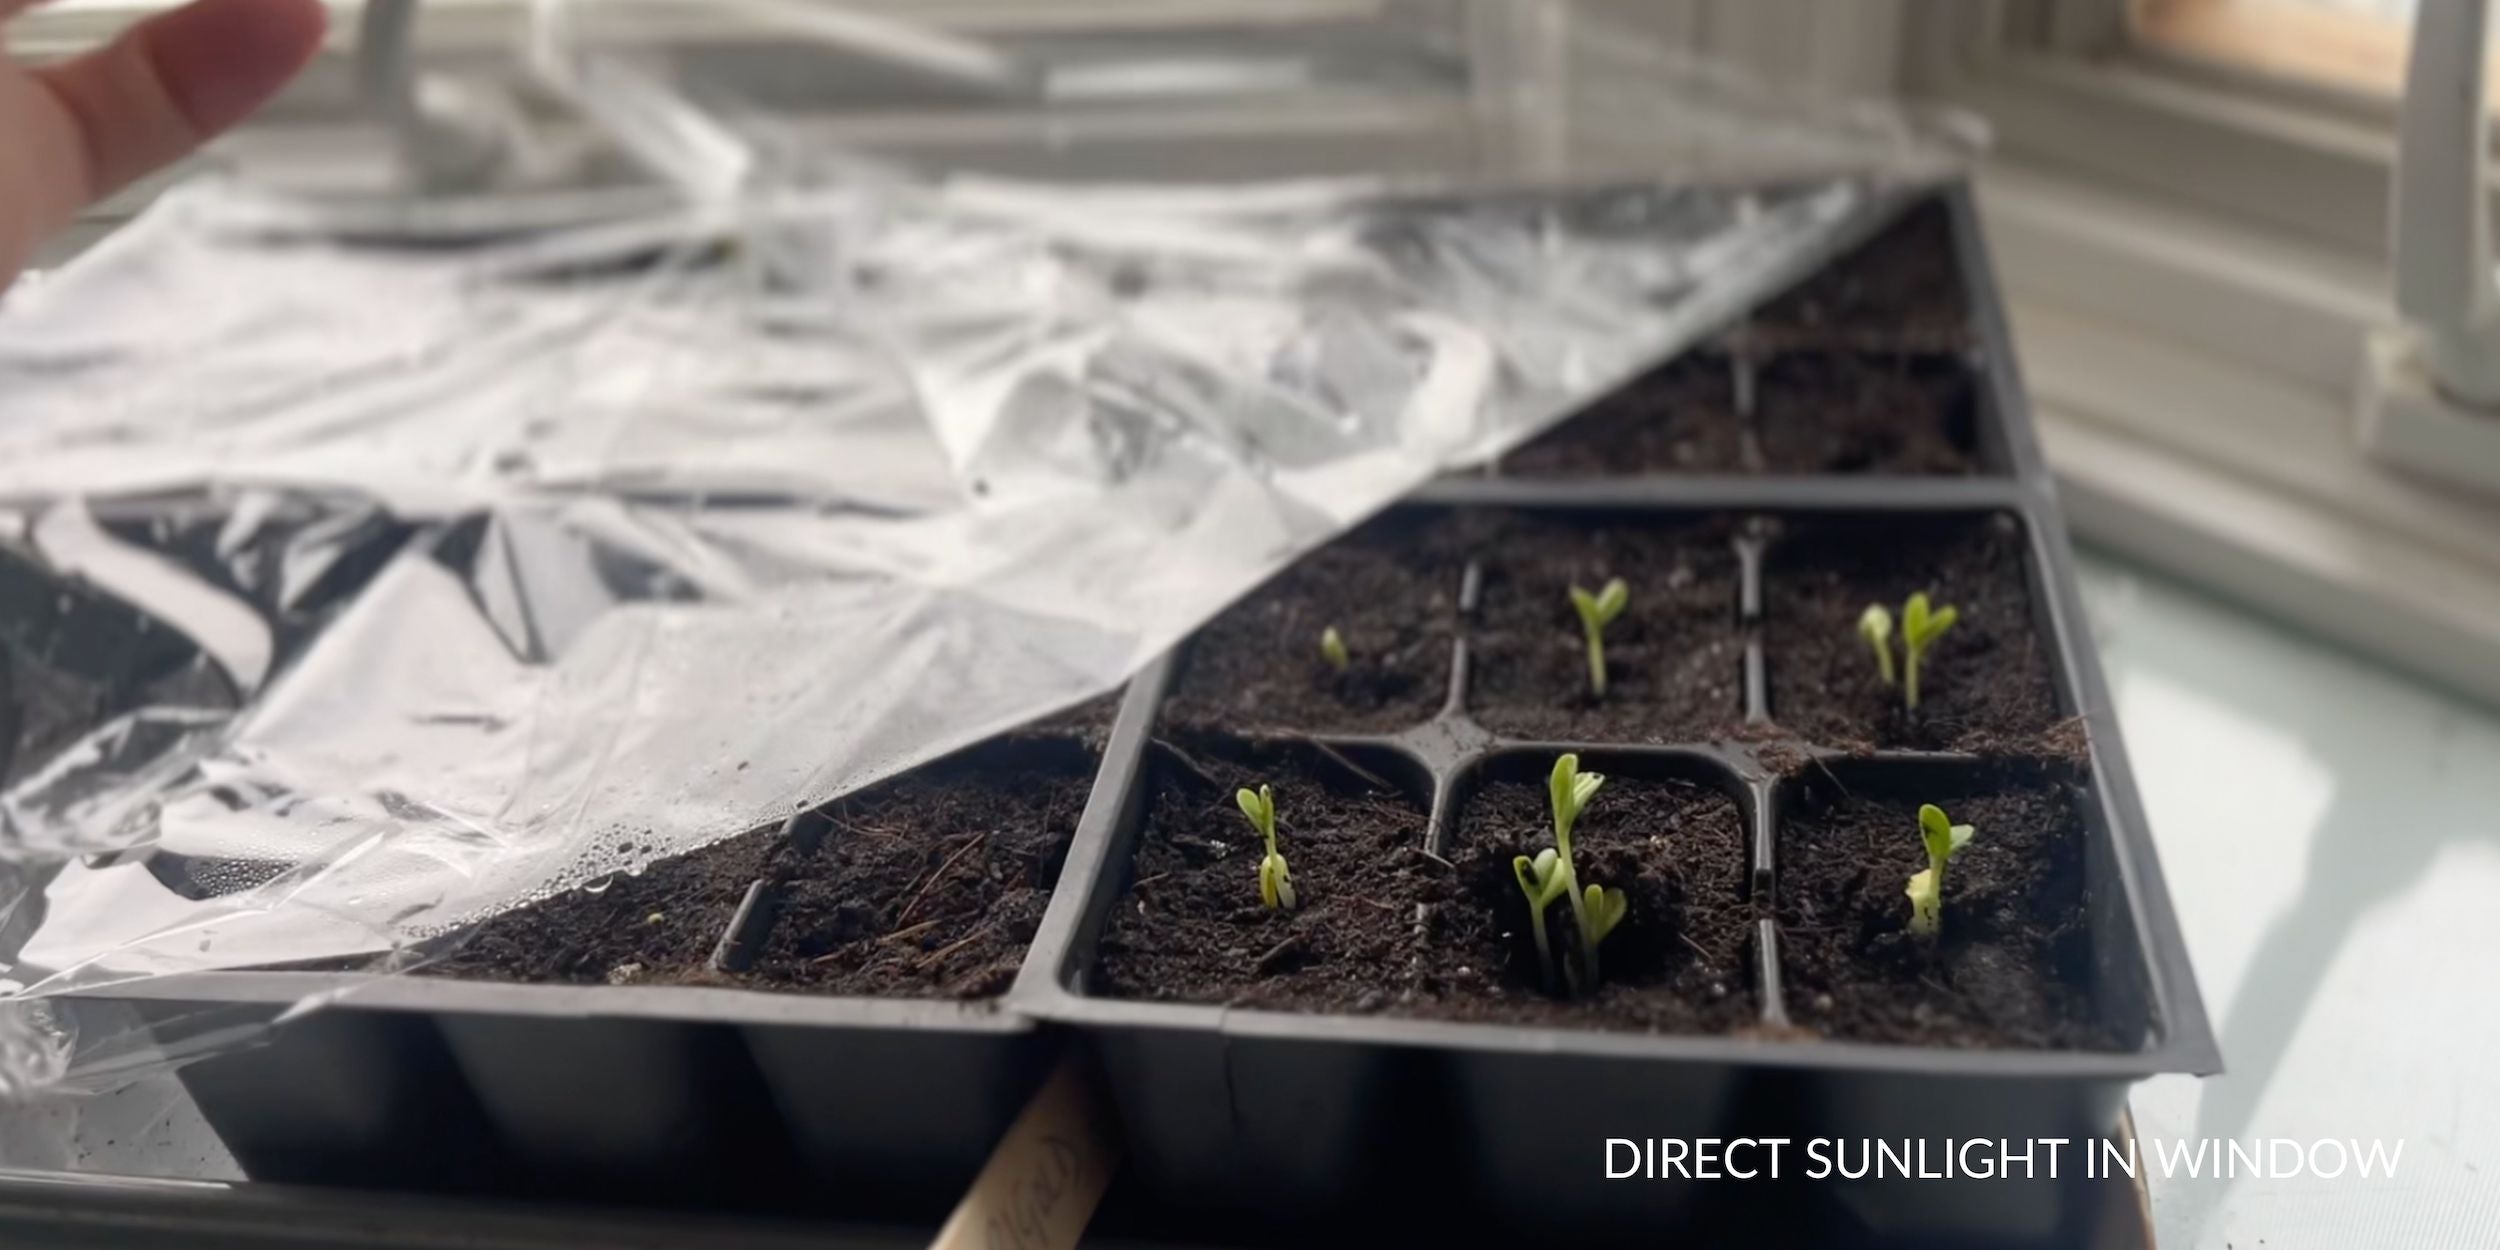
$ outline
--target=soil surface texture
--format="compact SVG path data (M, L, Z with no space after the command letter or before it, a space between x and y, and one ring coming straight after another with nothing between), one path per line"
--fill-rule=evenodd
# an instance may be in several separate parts
M2032 616L2022 532L2010 516L1927 519L1860 517L1790 524L1768 549L1764 574L1764 634L1773 721L1814 743L1845 749L1900 748L2003 754L2048 749L2060 726L2044 644ZM1867 605L1882 602L1896 618L1892 649L1899 674L1902 604L1920 590L1938 607L1955 605L1959 620L1933 644L1921 665L1919 708L1908 711L1902 686L1884 684L1874 653L1856 628Z
M1944 1046L2111 1050L2117 1043L2099 1027L2087 991L2091 953L2084 892L2083 827L2070 789L2054 781L2007 778L1967 793L1844 794L1829 780L1817 780L1779 829L1777 902L1785 1005L1796 1024L1842 1039ZM1955 822L1974 825L1974 838L1947 865L1939 936L1931 942L1908 935L1907 880L1927 865L1916 818L1920 802L1936 802Z
M789 873L762 949L741 979L768 987L873 997L988 998L1009 988L1042 918L1091 788L1095 769L1092 753L1070 742L1001 740L903 775L833 803L820 850Z
M1791 350L1800 348L1916 352L1951 352L1965 349L1972 337L1971 316L1964 279L1954 252L1949 213L1940 202L1914 208L1900 221L1757 312L1739 336L1756 349Z
M1546 434L1502 458L1501 471L1508 476L1579 477L1665 473L1734 473L1748 469L1730 362L1724 355L1692 354L1672 360L1595 403Z
M1123 687L1036 720L1013 732L1018 737L1064 737L1078 739L1097 752L1106 745L1128 687Z
M1313 750L1197 740L1157 747L1149 763L1150 809L1136 849L1129 888L1115 904L1100 943L1093 990L1110 996L1310 1011L1380 1011L1407 991L1439 955L1418 923L1417 905L1450 889L1449 869L1424 855L1425 812L1417 800L1376 769L1378 755L1346 758L1392 786L1384 787ZM1264 907L1257 879L1264 843L1236 805L1236 790L1270 785L1277 809L1279 851L1287 861L1299 904L1291 911Z
M1484 570L1474 638L1468 704L1476 720L1498 733L1530 740L1646 743L1701 740L1725 734L1743 717L1743 639L1736 622L1741 575L1730 524L1716 520L1658 522L1617 516L1583 521L1498 513L1486 518L1477 551ZM1575 584L1593 593L1618 576L1627 582L1630 606L1603 632L1607 687L1603 697L1593 694L1582 626L1568 593Z
M1462 818L1465 841L1453 862L1424 853L1424 813L1409 795L1371 785L1343 767L1310 754L1198 742L1155 766L1155 804L1134 859L1134 883L1115 908L1102 942L1093 989L1112 996L1263 1008L1669 1032L1718 1032L1749 1026L1754 1019L1744 839L1735 804L1722 794L1683 782L1626 778L1610 782L1575 834L1575 858L1584 880L1626 890L1631 911L1601 952L1602 989L1578 1002L1545 990L1510 857L1552 843L1542 783L1493 781L1473 795ZM1260 843L1233 805L1233 788L1263 781L1277 790L1280 847L1291 865L1300 906L1289 913L1262 907L1255 882ZM1548 922L1555 941L1569 941L1570 913L1558 902Z
M583 984L684 984L710 980L709 959L752 882L786 868L797 856L776 829L753 831L715 845L653 863L638 874L611 876L594 888L578 888L502 913L471 928L443 957L421 969L427 974L479 980Z
M982 998L1002 992L1012 980L1057 879L1094 776L1093 748L1071 739L1009 735L832 802L814 846L794 846L777 828L759 830L518 908L478 924L424 971L436 975L534 983L734 985L868 996ZM750 886L761 878L774 882L761 948L746 970L722 972L709 962Z
M1835 353L1782 356L1763 365L1757 377L1758 431L1764 467L1770 472L1796 474L1960 475L1978 472L1976 392L1972 376L1957 357L1891 357Z
M1758 1017L1751 965L1753 913L1748 903L1746 838L1738 807L1726 794L1694 783L1614 774L1584 810L1574 830L1574 861L1580 882L1625 890L1630 910L1600 947L1601 989L1583 1001L1563 998L1547 991L1512 859L1554 845L1550 808L1543 780L1487 781L1468 798L1460 812L1454 856L1465 890L1441 915L1452 972L1441 981L1434 1015L1535 1025L1677 1033L1722 1033L1751 1027ZM1568 904L1557 900L1546 916L1550 943L1573 942L1574 925Z
M1731 362L1720 355L1687 355L1662 366L1502 460L1505 476L1575 478L1661 474L1798 474L1946 476L1980 473L1976 379L1960 355L1802 351L1771 356L1753 367L1752 417L1741 416Z
M1203 629L1189 648L1177 689L1163 712L1167 723L1222 732L1388 733L1418 725L1437 714L1447 699L1463 555L1430 516L1393 514L1311 554ZM1351 663L1340 673L1325 660L1320 640L1331 625L1340 632Z

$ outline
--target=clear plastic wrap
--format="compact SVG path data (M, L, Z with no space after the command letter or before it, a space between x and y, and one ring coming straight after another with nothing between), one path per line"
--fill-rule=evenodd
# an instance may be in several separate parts
M0 958L21 1001L0 1022L0 1086L136 1071L249 1034L206 1026L190 1041L59 1036L40 999L153 976L415 950L481 916L731 836L1113 687L1261 579L1432 476L1490 457L1753 303L1789 262L1883 206L1887 186L1944 169L1956 144L1897 115L1815 111L1649 62L1614 95L1566 74L1568 100L1501 104L1511 153L1466 180L1089 187L877 172L739 139L740 127L568 35L535 58L592 116L645 117L656 100L692 119L639 149L685 196L561 225L532 203L460 205L458 230L381 229L372 206L319 205L224 182L181 187L91 253L0 305L0 706ZM1554 163L1610 131L1581 114L1676 102L1649 117L1648 181L1556 182L1641 165L1628 146ZM1561 107L1571 134L1533 122Z

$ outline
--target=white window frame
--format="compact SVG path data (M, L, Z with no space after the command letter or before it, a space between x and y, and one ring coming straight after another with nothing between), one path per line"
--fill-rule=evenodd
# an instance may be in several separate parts
M1904 89L1985 115L1997 143L1980 176L1981 202L2007 288L2026 374L2072 517L2086 536L2478 698L2500 702L2500 498L2434 487L2375 462L2356 437L2353 410L2372 332L2397 323L2386 259L2395 102L2193 61L2128 42L2125 0L1916 0L1901 71Z

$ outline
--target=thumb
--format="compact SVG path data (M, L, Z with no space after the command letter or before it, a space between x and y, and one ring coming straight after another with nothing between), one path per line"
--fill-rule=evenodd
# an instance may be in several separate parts
M49 88L74 141L54 149L78 154L78 168L33 171L41 181L67 192L50 198L72 211L185 154L266 102L317 53L327 21L321 0L195 0L190 5L141 21L100 51L35 71L36 81Z

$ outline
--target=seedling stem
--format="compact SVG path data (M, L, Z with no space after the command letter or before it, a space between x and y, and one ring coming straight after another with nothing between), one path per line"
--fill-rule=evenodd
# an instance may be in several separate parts
M1603 699L1607 686L1607 669L1603 644L1603 630L1622 614L1628 605L1628 586L1622 578L1610 579L1595 595L1574 584L1568 595L1583 626L1591 689L1594 696Z
M1523 855L1514 858L1514 870L1530 908L1532 930L1539 951L1540 967L1549 990L1553 988L1555 960L1544 912L1557 897L1569 900L1579 941L1570 958L1562 961L1562 979L1575 996L1594 992L1600 977L1598 953L1601 942L1622 921L1629 904L1622 890L1578 884L1572 852L1572 834L1579 814L1604 783L1603 774L1579 772L1576 753L1560 755L1549 775L1549 799L1552 807L1556 845L1539 852L1533 859Z
M1920 701L1920 675L1925 654L1958 619L1958 610L1955 606L1932 607L1927 592L1916 592L1907 599L1900 616L1900 640L1904 658L1897 683L1902 687L1905 707L1915 713ZM1857 632L1873 651L1881 680L1888 686L1896 684L1896 670L1889 645L1894 633L1894 615L1881 604L1869 604L1858 619Z
M1271 787L1264 784L1255 792L1245 788L1238 789L1236 797L1237 805L1264 840L1265 850L1258 872L1262 904L1271 909L1290 910L1296 908L1296 899L1287 864L1278 848L1276 833L1276 810Z
M1882 604L1870 604L1861 616L1858 625L1858 632L1868 643L1874 652L1882 682L1889 687L1897 683L1896 671L1890 648L1893 626L1892 614Z
M1927 651L1958 619L1958 609L1952 606L1931 610L1928 595L1923 591L1910 596L1905 606L1902 621L1904 655L1903 684L1906 708L1914 712L1919 704L1919 679L1923 657Z
M1922 841L1927 855L1928 868L1910 877L1906 893L1912 904L1912 915L1908 926L1911 934L1932 940L1940 930L1941 895L1947 864L1969 841L1975 832L1972 825L1953 825L1944 811L1932 803L1920 806L1918 816Z
M1350 653L1338 629L1333 624L1324 630L1320 640L1320 651L1325 662L1335 671L1341 674L1347 671L1351 661Z

